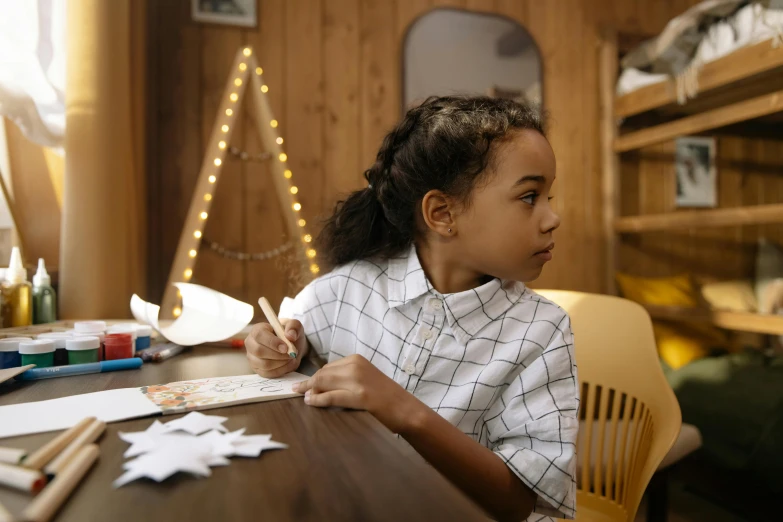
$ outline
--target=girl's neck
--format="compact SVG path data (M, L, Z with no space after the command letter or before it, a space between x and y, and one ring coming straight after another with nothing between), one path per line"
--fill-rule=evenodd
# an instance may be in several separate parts
M430 248L424 241L415 244L418 257L426 276L434 288L442 294L452 294L472 289L482 285L492 278L461 265L459 257L443 248Z

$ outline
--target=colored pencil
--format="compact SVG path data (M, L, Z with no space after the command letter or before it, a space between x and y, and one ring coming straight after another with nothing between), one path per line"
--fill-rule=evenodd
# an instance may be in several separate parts
M97 418L93 417L86 417L74 426L60 434L48 443L26 458L24 460L22 465L27 468L40 470L53 458L59 453L73 440Z
M41 490L46 484L46 478L40 471L28 469L23 467L0 463L0 485L10 487L22 491L35 494Z
M131 358L103 361L95 363L89 363L41 368L36 368L28 370L16 377L17 380L37 380L68 376L82 375L87 374L136 369L142 367L143 361L136 357Z
M261 308L267 320L272 327L278 337L285 343L288 348L288 355L292 358L296 358L298 355L298 351L292 342L286 338L284 327L283 327L268 301L265 297L261 297L258 301Z
M7 463L16 465L20 463L22 459L26 456L27 452L24 450L16 448L0 447L0 463Z
M56 457L51 462L45 466L44 471L48 476L57 475L68 463L81 448L88 444L95 442L102 434L106 428L106 423L96 419L86 428Z

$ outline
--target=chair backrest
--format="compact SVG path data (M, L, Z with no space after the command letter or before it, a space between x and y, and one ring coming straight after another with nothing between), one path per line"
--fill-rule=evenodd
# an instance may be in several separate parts
M638 304L618 297L561 290L535 290L540 294L565 309L571 320L581 392L580 418L584 421L578 437L577 453L581 470L577 482L577 507L610 515L613 520L633 520L645 489L656 469L676 440L681 427L681 414L678 402L661 369L649 314Z

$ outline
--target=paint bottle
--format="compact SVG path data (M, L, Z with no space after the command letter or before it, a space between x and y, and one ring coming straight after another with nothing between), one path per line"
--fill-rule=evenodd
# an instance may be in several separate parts
M116 324L108 328L107 334L127 334L131 335L132 345L135 354L138 334L137 333L137 324L133 323L122 323Z
M23 326L28 326L32 324L32 285L27 280L27 272L23 265L18 247L13 247L8 269L6 270L5 279L2 284L2 294L3 298L2 309L2 323L4 328Z
M7 369L21 366L21 356L19 353L19 342L33 340L28 337L12 337L10 338L0 339L0 369Z
M107 326L105 321L80 321L75 323L74 324L74 329L68 332L76 336L93 336L98 337L101 343L99 351L99 361L104 361L104 339Z
M101 347L101 340L97 337L91 337L85 336L83 337L75 337L66 340L66 347L68 354L68 361L70 365L77 364L94 363L99 361L99 350Z
M133 344L131 333L108 333L105 338L105 360L125 359L134 357L135 350Z
M55 344L53 340L49 339L21 341L19 344L19 352L21 356L21 365L35 364L37 368L53 367L54 362Z
M54 288L51 285L51 278L46 269L44 259L40 258L38 262L38 268L36 273L33 277L33 324L41 324L56 322L56 296Z
M52 332L48 333L42 333L37 336L38 339L46 339L54 341L55 345L54 366L61 366L68 365L68 357L66 347L66 340L73 338L71 334L60 332Z

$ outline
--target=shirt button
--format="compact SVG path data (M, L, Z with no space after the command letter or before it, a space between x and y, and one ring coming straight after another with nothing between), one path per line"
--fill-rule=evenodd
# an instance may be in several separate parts
M428 340L432 338L433 334L431 330L423 330L422 333L422 337L426 340Z
M443 306L442 302L439 300L434 300L432 303L433 310L434 309L439 311L442 310Z
M415 373L416 369L412 364L405 366L404 369L403 369L406 374L411 375Z

